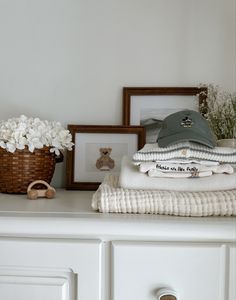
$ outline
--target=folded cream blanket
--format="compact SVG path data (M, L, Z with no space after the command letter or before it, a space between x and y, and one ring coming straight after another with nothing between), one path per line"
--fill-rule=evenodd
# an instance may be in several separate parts
M236 149L229 148L225 147L216 147L212 149L202 145L196 143L188 142L180 143L167 147L159 147L157 143L153 144L147 144L140 150L133 155L133 162L138 163L148 161L154 161L176 159L196 159L203 160L214 161L222 163L236 163Z
M92 200L92 208L101 212L110 213L129 213L156 214L182 216L194 216L198 217L203 216L236 216L236 190L212 192L179 192L169 191L147 190L133 190L120 188L118 184L118 177L113 175L107 175L102 183L94 194Z
M122 188L135 189L143 189L147 190L152 189L162 190L183 191L197 192L200 191L216 191L236 189L236 171L232 174L214 174L208 177L198 178L155 178L151 177L146 174L139 172L138 166L133 165L132 161L128 157L124 156L122 160L121 166L121 170L119 179L119 183Z

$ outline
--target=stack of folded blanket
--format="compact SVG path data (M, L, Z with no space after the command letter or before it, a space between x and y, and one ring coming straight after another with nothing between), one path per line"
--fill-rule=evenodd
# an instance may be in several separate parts
M197 142L192 138L178 140L171 144L166 146L163 143L166 139L173 138L173 128L169 137L167 134L160 142L153 144L147 144L140 150L134 154L132 159L124 156L122 160L120 176L108 175L93 196L92 203L93 209L103 212L130 213L144 213L183 216L236 216L236 149L220 147L215 147L209 131L207 138L200 135L198 130L192 130L193 136L198 137ZM199 116L197 115L193 122L189 119L192 123L197 123ZM187 114L194 117L196 112L190 115L188 111ZM186 137L186 131L182 134ZM203 130L208 130L205 126ZM186 121L186 117L182 120Z
M146 172L150 172L150 169L144 173L145 169L140 170L142 164L149 164L153 167L157 164L151 161L157 159L159 166L159 160L162 164L179 166L183 167L191 164L190 170L195 164L204 168L209 166L204 157L199 158L197 152L185 152L193 154L187 158L188 164L178 153L182 150L177 150L177 145L173 148L173 152L168 152L171 158L171 162L165 160L166 153L164 148L158 151L159 148L157 144L147 145L142 149L135 153L132 160L125 155L122 160L120 176L108 175L93 196L92 203L93 209L103 212L128 213L144 213L183 216L232 216L236 215L236 173L233 166L236 162L236 150L228 148L220 148L208 149L206 154L208 161L214 163L210 166L212 174L205 177L189 176L191 177L179 177L175 176L171 178L163 176L153 177L149 176ZM187 144L191 147L198 147L197 145ZM214 159L210 160L211 154L214 154ZM224 169L226 172L221 172L220 168ZM178 163L174 163L178 156ZM219 161L215 160L217 155ZM174 153L177 153L176 158ZM185 151L187 145L185 144Z
M236 164L236 159L235 155L236 149L218 147L210 148L206 146L191 142L184 142L182 143L178 143L171 146L162 148L157 145L159 144L146 144L145 147L135 154L133 158L134 163L139 166L139 172L146 173L151 177L166 177L175 178L198 177L204 177L223 173L230 174L235 173L232 164Z
M195 162L197 158L197 152L191 154L195 157L185 158L188 163L184 163L184 159L182 157L181 159L183 163L174 163L171 159L171 163L167 160L165 160L165 149L169 151L169 148L159 148L157 144L147 144L141 150L134 154L133 161L127 157L123 157L119 179L119 183L120 187L130 189L136 189L151 190L149 189L192 192L215 191L219 191L236 189L236 174L232 165L236 163L236 149L216 147L212 149L205 147L206 150L210 152L217 151L225 154L226 158L222 159L222 164L210 166L194 162L190 163L190 161L194 158ZM173 174L172 178L168 176L147 176L153 169L154 173L156 164L160 165L159 161L164 165L175 165L176 171L171 170L171 175ZM214 174L211 170L207 176L199 177L197 172L188 171L186 165L190 166L189 169L208 168L215 171ZM168 153L172 160L175 159L180 158L178 154L182 150L175 151L175 148L178 148L178 144L172 147L173 152L172 154ZM188 152L187 145L204 149L204 146L192 145L192 143L185 143L184 151ZM177 175L183 171L179 172L177 166L181 166L180 168L187 171L183 172L187 177ZM148 169L149 169L146 165L150 164L153 168L146 172L145 174L143 165ZM221 168L225 169L225 173L220 171ZM230 160L231 164L226 164L225 161L229 161ZM218 162L212 159L212 163ZM150 153L152 157L149 161ZM154 151L148 151L152 149ZM161 172L165 174L169 173ZM176 152L176 157L174 154ZM155 162L156 159L158 163Z

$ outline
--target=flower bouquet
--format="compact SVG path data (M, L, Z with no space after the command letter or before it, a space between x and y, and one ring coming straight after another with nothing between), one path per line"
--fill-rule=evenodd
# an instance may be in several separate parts
M221 90L218 85L214 86L213 84L205 85L206 90L202 92L204 94L205 98L200 107L200 111L204 117L208 120L211 127L218 140L227 139L236 139L236 93L231 93Z
M69 131L63 128L59 122L51 121L43 121L38 118L29 118L23 115L18 118L13 118L6 121L0 121L0 192L13 193L26 193L28 185L35 180L43 180L49 183L51 180L54 173L56 162L62 161L62 151L67 150L72 150L72 137Z

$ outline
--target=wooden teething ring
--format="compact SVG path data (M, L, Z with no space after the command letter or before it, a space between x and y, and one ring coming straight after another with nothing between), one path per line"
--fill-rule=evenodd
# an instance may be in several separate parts
M49 185L46 181L41 180L37 180L35 181L34 181L30 184L29 185L27 189L27 193L28 199L29 199L33 200L38 198L39 197L45 197L49 199L54 197L56 192L54 188ZM45 186L48 189L32 189L35 184L40 184Z

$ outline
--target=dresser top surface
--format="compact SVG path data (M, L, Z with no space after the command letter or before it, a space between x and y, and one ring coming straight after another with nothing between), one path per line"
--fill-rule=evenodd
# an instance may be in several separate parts
M91 203L93 191L69 191L62 189L58 189L54 199L49 199L41 198L34 200L29 200L26 195L22 195L6 194L0 193L0 235L10 235L19 234L23 231L27 235L51 235L61 235L63 230L65 236L70 235L98 238L102 236L131 237L153 239L161 237L164 238L187 238L202 239L203 236L216 240L224 238L228 240L232 240L236 239L236 218L232 217L181 217L141 214L106 214L95 211L91 208Z

